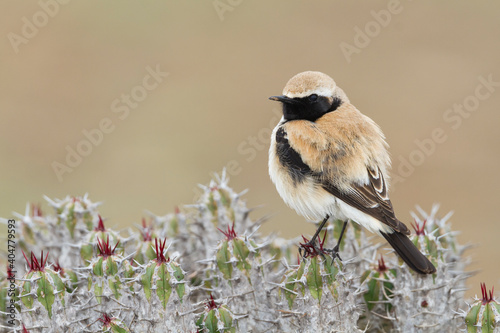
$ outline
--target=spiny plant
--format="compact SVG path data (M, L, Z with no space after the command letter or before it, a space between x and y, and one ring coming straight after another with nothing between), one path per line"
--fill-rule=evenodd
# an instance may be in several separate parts
M28 205L24 214L14 214L18 221L16 233L18 242L15 270L0 277L0 293L1 327L19 332L321 332L456 332L461 329L470 332L493 332L498 329L499 304L483 285L483 297L467 306L463 299L466 278L472 275L464 269L468 262L463 252L468 248L458 243L450 223L451 213L438 218L438 207L434 206L429 214L417 206L412 241L437 266L437 272L430 276L422 276L413 272L396 256L355 223L350 224L340 245L340 257L332 259L325 249L334 247L342 228L342 221L332 221L322 233L316 246L309 246L307 238L288 240L272 235L262 236L258 229L267 219L253 220L240 192L236 192L228 186L228 179L224 172L205 186L201 186L203 192L197 202L161 216L150 213L135 229L115 230L105 226L98 209L99 203L92 202L87 195L56 200L46 198L54 212L45 214L38 205ZM16 320L9 322L6 306L13 302ZM14 293L9 293L11 285L7 279L15 274ZM297 247L301 241L305 249L300 257ZM20 260L23 255L27 263Z
M49 320L52 316L52 310L57 297L61 301L59 307L65 308L65 297L66 287L58 272L47 267L48 252L44 258L42 250L40 257L39 261L33 252L31 252L31 256L29 260L23 251L23 255L28 265L29 271L25 274L21 280L20 291L19 296L23 305L30 309L39 307L39 305L43 306L47 312Z
M97 226L87 233L83 239L83 243L80 247L80 254L83 261L85 263L89 262L95 254L94 251L96 251L98 242L108 239L111 235L111 239L113 243L117 244L117 247L123 241L117 233L112 230L106 228L103 220L99 214L98 217L99 220ZM121 253L123 250L123 245L117 248Z
M486 285L482 282L481 287L482 298L480 299L476 297L473 303L468 305L468 310L460 312L460 314L465 320L467 331L471 333L480 332L484 333L495 332L500 332L500 303L494 299L493 294L494 287L488 292Z
M224 332L231 333L236 333L236 328L234 324L234 316L230 310L225 306L227 305L217 304L212 295L210 295L210 299L206 303L206 307L204 312L202 312L199 318L196 323L199 330L205 331L211 333L220 333Z
M172 291L176 292L181 304L186 291L186 284L184 280L184 272L178 263L168 257L165 257L165 249L166 239L158 241L158 239L155 239L155 245L156 259L149 261L149 262L138 276L142 284L146 299L151 302L152 295L152 291L155 291L163 309L166 309L168 301L169 301Z

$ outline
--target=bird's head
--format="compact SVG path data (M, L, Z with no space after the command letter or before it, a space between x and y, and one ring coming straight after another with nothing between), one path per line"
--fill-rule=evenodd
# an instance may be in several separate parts
M342 104L349 101L343 91L339 88L331 77L323 73L315 71L306 71L293 76L286 84L282 95L278 96L270 96L271 100L282 102L283 106L283 113L285 120L299 120L299 119L312 121L316 120L325 114L336 110Z

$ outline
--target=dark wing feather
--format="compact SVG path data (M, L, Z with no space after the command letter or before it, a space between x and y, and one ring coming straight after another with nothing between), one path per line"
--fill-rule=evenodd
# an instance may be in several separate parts
M408 228L396 218L391 201L388 197L386 184L380 169L374 170L368 168L369 183L364 185L352 185L348 191L342 191L336 186L330 182L325 183L323 179L322 183L324 189L349 205L373 217L383 223L386 224L395 230L409 236L410 232Z
M389 233L387 234L381 231L381 234L395 250L402 259L406 262L409 267L420 274L432 274L436 272L436 269L433 265L417 248L407 236L397 232Z

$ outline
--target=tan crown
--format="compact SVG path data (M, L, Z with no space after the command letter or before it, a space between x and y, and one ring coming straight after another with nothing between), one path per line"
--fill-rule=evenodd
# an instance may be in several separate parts
M306 71L293 76L287 83L283 91L283 95L292 98L300 98L316 94L321 96L330 97L334 96L337 87L335 81L329 76L321 72L313 71Z

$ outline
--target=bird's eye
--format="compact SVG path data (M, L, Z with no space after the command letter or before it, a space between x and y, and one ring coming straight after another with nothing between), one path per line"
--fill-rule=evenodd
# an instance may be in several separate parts
M314 102L318 99L318 95L317 94L313 94L308 97L309 101Z

